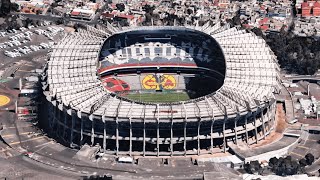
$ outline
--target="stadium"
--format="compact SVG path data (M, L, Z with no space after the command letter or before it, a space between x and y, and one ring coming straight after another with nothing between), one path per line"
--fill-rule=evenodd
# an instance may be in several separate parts
M216 24L212 26L209 22L202 27L141 27L117 28L110 26L97 28L86 26L76 32L67 34L52 50L42 78L44 94L46 98L44 105L47 117L43 119L48 125L47 132L63 143L73 148L81 148L85 143L94 146L99 144L104 153L115 155L144 156L178 156L207 154L227 151L230 144L254 144L263 139L274 129L275 121L275 106L274 93L277 89L279 69L274 55L264 40L250 32L226 25Z

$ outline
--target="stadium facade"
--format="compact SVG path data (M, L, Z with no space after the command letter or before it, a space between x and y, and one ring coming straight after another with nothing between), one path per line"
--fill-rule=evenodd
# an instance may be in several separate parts
M140 27L121 29L109 26L105 28L94 28L89 26L74 33L67 34L53 49L43 77L43 88L46 99L48 131L62 142L75 148L79 148L86 143L94 146L99 144L105 153L117 155L160 156L198 155L226 151L230 143L235 144L243 143L252 144L264 139L274 128L275 122L275 105L274 94L278 84L278 73L279 69L274 55L264 40L245 30L208 23L201 27ZM142 92L147 86L156 91L177 87L186 88L182 84L186 83L185 76L191 74L211 77L207 85L213 91L185 101L179 101L167 103L137 101L118 94L113 89L106 86L110 81L106 82L105 77L111 77L127 94L128 86L136 92L140 88ZM164 82L157 82L157 73L168 79ZM124 78L120 79L121 75L132 76L132 80ZM151 77L145 81L136 77ZM142 86L131 85L134 80ZM176 83L179 78L183 79L182 83ZM144 82L153 80L151 85Z

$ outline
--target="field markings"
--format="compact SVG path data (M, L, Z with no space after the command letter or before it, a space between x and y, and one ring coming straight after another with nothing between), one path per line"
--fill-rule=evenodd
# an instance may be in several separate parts
M11 137L16 135L17 134L8 134L6 135L0 136L4 138L7 137ZM17 135L22 135L23 135L31 133L31 131L29 132L24 132Z
M20 72L30 72L30 70L26 70L25 70L20 69L16 71Z
M31 141L43 138L45 138L45 136L39 136L41 137L36 137L19 142L21 141L18 141L10 143L8 144L11 145L9 146L18 144Z
M310 148L303 146L298 146L296 147L301 148L309 150Z
M14 127L16 126L4 127L7 129L19 128L32 127L34 125L27 125L25 126L20 126Z
M6 135L3 135L0 137L4 138L14 136L16 134L10 134Z
M292 154L296 155L300 157L305 157L303 155L293 152L289 153Z
M53 141L49 141L51 142L48 142L35 146L35 148L42 147L40 146L44 146L55 143Z
M312 141L317 142L319 140L312 139L308 139L308 141Z

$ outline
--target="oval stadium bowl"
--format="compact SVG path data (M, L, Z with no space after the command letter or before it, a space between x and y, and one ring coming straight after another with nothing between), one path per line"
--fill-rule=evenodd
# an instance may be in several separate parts
M45 120L49 125L47 131L53 133L61 143L68 145L74 148L79 148L86 143L93 146L99 144L105 153L116 155L169 156L199 155L217 152L225 152L231 144L237 144L241 142L252 144L264 139L274 127L275 109L274 92L278 85L278 73L279 69L274 55L264 40L250 32L236 28L229 28L228 24L222 26L218 23L214 25L207 24L201 27L138 27L122 29L111 27L105 27L95 28L87 26L77 32L65 36L53 49L43 78L48 118Z

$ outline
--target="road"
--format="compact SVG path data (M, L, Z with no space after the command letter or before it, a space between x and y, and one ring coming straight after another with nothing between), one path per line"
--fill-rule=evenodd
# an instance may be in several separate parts
M67 172L62 171L49 166L42 166L44 165L33 161L22 155L20 155L7 159L0 159L0 178L17 179L27 178L28 179L75 179L79 178L80 175L75 173Z
M314 81L320 81L320 75L295 75L293 76L286 76L283 78L291 81L309 80Z

